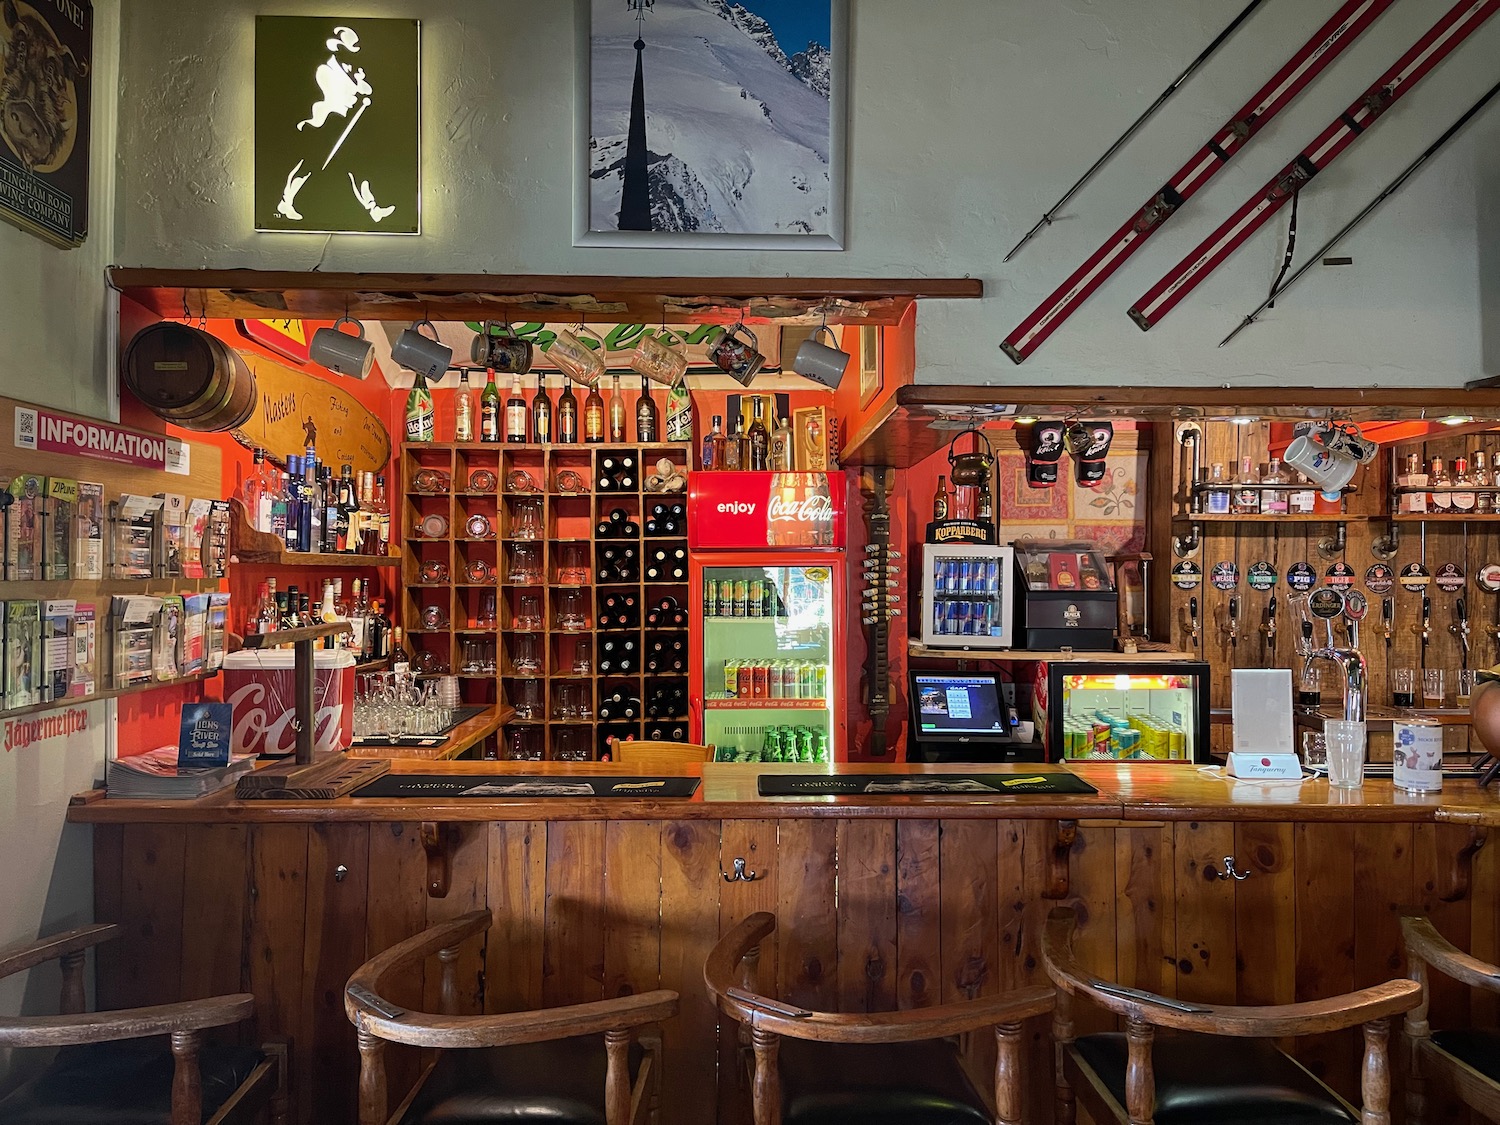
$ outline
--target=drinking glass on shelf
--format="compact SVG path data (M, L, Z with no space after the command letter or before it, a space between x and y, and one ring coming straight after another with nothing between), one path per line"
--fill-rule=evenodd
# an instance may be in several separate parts
M574 642L572 668L573 674L588 675L592 670L592 639L587 637L579 637Z
M495 628L497 621L497 604L496 595L492 590L481 595L479 609L476 621L476 628Z
M539 630L543 628L542 599L541 594L522 594L519 599L519 607L514 622L514 627L518 630Z
M537 636L526 634L516 636L513 640L513 656L512 663L515 670L524 673L532 673L539 672L541 668L540 648Z
M1366 733L1365 723L1330 719L1325 722L1324 734L1330 785L1335 788L1350 789L1362 787L1365 761Z
M560 592L557 613L557 628L568 631L581 631L587 627L587 619L582 594L577 589L570 589Z
M509 546L509 581L513 583L539 583L541 579L541 551L539 545L530 542Z
M1415 707L1416 671L1411 666L1391 669L1390 676L1393 706L1403 708Z
M576 685L568 683L559 683L554 686L554 697L552 713L553 719L564 720L578 718L573 689Z
M541 504L538 499L528 497L516 501L510 535L513 540L527 541L536 540L541 537Z
M1422 671L1424 705L1430 708L1437 708L1443 705L1445 693L1445 674L1442 668L1429 668Z
M460 669L461 673L471 675L478 674L482 671L481 643L472 639L465 639L464 644L464 658Z
M531 719L540 718L541 692L541 681L534 679L525 679L517 683L512 703L517 719Z
M589 582L590 572L586 544L568 543L560 546L557 579L560 585L585 585Z
M552 759L556 761L588 761L591 757L588 750L588 731L578 727L559 727L552 730Z
M1457 706L1465 708L1469 706L1474 688L1477 686L1477 671L1470 669L1462 669L1457 672L1456 702Z
M483 647L482 654L483 663L481 672L493 674L496 670L496 645L494 641L488 641Z

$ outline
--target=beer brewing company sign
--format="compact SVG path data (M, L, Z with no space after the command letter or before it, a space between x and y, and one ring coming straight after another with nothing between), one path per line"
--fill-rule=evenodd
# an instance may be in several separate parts
M39 408L16 406L15 411L14 445L18 449L54 453L119 463L145 468L184 474L188 472L187 445L181 441L161 435L141 433L97 420L76 418Z
M93 12L89 0L6 0L0 6L0 217L63 248L80 245L87 235L91 100L90 93Z

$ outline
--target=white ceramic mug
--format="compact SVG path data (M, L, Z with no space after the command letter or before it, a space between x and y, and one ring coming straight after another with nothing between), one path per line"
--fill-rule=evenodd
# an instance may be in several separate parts
M430 380L440 379L450 366L452 359L452 349L438 341L436 327L429 321L424 319L404 330L391 349L392 358L400 366L421 374ZM419 330L424 326L432 330L432 337L425 335Z
M1337 493L1347 486L1358 468L1358 462L1345 453L1327 449L1305 434L1292 441L1285 451L1283 463L1303 473L1317 488L1326 493Z
M317 329L309 346L309 358L338 374L348 375L361 380L367 377L373 365L374 353L372 344L366 340L362 323L346 316L334 322L333 326ZM340 326L351 323L357 330L357 335L352 336L340 331Z
M799 347L792 365L794 371L826 387L838 388L852 356L837 347L838 340L833 330L824 325L815 330ZM833 346L818 342L818 337L826 332Z

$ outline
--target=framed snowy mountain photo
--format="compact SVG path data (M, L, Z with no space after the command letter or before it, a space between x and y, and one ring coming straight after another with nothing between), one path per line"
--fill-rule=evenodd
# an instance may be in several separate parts
M845 235L845 148L848 0L575 0L578 9L574 245L690 249L842 249Z

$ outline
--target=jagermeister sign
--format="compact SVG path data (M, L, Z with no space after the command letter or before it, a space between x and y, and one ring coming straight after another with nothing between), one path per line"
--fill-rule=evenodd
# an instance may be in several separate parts
M255 82L254 227L263 232L420 234L419 103L420 21L413 19L281 16L256 17Z
M521 338L532 342L535 348L534 371L555 372L557 367L548 363L545 357L558 332L566 330L575 332L586 346L602 351L608 370L630 370L632 354L643 337L651 336L671 347L684 349L691 370L719 370L707 355L707 338L716 324L670 325L588 323L588 334L577 333L577 322L552 323L518 322L509 325L509 331ZM766 358L763 370L780 370L781 329L772 325L754 325L758 349ZM455 344L455 362L461 362L468 349L446 338L445 343ZM490 331L495 335L506 334L507 328L498 322L492 322ZM484 330L482 322L467 322L467 327L477 333Z

